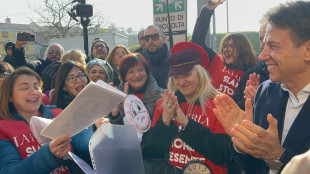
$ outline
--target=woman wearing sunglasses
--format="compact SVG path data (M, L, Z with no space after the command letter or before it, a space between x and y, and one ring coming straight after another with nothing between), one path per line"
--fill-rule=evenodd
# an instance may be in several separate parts
M97 82L99 79L108 83L113 81L113 70L109 63L108 63L104 60L99 59L95 58L88 62L86 68L88 75L89 80L92 81Z
M114 77L113 82L114 86L119 86L120 82L119 75L120 61L122 58L124 56L131 53L125 46L121 45L116 45L116 46L112 48L112 49L108 55L106 61L112 66L113 70L113 75Z
M92 129L86 129L80 133L72 137L66 136L60 137L45 145L41 145L34 136L30 129L29 123L32 116L36 116L51 119L57 116L61 111L61 109L41 104L42 100L42 92L41 90L42 82L38 74L26 67L20 67L6 77L0 91L0 152L1 156L0 161L0 173L23 173L27 174L42 173L68 174L70 172L74 173L73 168L66 166L71 166L69 160L64 160L63 157L65 157L71 148L71 146L81 152L88 152L88 143L93 131Z

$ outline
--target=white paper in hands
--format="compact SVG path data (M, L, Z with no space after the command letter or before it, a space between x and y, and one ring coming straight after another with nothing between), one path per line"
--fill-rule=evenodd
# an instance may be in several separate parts
M127 95L121 91L98 79L97 83L91 82L78 94L75 98L54 120L49 126L42 130L41 135L54 139L67 134L71 136L75 135L84 129L88 128L88 127L96 122L100 118L104 115L108 115L112 110L115 107L124 100Z
M45 137L41 135L40 136L40 132L52 122L52 119L42 118L43 117L32 116L29 123L30 127L32 133L39 143L42 146L50 142L52 140L49 138Z

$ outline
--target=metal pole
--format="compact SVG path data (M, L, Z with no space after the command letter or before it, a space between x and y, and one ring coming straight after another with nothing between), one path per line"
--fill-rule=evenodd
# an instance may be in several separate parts
M170 17L170 13L168 0L166 0L167 11L168 19L169 31L169 35L170 49L173 47L173 35L171 27Z
M217 51L217 45L216 30L216 22L215 17L215 13L214 11L213 18L213 48L211 48L215 51Z
M226 0L226 4L227 16L227 33L229 33L229 15L228 4L228 0Z
M88 33L87 26L89 25L90 19L87 17L81 17L81 23L83 27L83 31L84 43L84 50L86 55L88 56L89 52L88 51Z

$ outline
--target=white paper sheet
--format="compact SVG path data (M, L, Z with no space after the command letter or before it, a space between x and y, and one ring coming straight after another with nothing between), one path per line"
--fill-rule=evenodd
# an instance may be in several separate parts
M52 119L42 118L43 117L32 116L29 123L31 131L34 136L40 144L42 146L50 142L52 140L49 138L45 137L41 135L40 136L40 132L52 122Z
M127 95L121 91L100 80L97 83L91 82L85 87L67 107L63 110L59 116L54 119L52 123L43 130L42 129L41 135L54 139L67 134L71 136L75 135L81 131L87 128L100 118L110 113L116 106L122 102Z

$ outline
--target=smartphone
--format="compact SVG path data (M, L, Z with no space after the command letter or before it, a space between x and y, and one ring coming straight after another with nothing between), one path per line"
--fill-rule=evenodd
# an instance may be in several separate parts
M31 33L17 33L17 40L20 41L24 41L35 42L35 34Z

